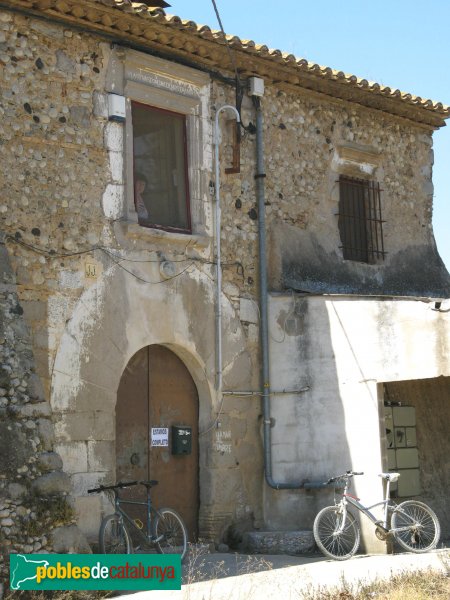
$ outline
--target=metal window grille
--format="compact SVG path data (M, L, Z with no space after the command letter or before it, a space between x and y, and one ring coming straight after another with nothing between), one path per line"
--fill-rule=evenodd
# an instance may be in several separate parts
M378 182L356 179L340 175L339 182L339 229L344 259L368 263L373 263L380 259L384 260L385 254L383 238L383 223L381 209L380 187Z

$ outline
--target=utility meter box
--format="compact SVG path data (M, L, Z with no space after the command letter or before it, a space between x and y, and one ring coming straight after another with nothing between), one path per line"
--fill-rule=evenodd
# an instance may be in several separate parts
M417 448L399 448L396 452L396 460L398 469L418 469L419 465L418 451Z
M391 485L391 491L398 497L409 497L421 494L419 467L419 458L417 446L416 426L415 407L409 406L385 406L385 428L387 447L388 469L400 473L400 477L397 483Z
M410 426L416 427L415 407L409 406L393 406L392 409L393 418L394 426Z
M172 455L187 455L191 454L192 450L192 427L186 426L181 426L175 425L171 427L172 431Z
M253 96L262 97L264 96L264 82L263 78L255 77L254 76L249 78L248 83L249 81L249 85L248 92L249 96Z

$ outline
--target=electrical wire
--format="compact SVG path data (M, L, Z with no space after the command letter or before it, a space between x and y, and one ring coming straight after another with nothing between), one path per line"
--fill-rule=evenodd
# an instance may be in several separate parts
M224 400L224 396L222 393L222 396L218 412L216 417L213 422L208 428L203 431L199 432L199 436L205 435L205 434L209 432L216 427L217 424L221 414L223 407Z
M129 262L142 263L160 263L162 259L135 259L124 257L115 253L109 249L103 246L95 245L85 249L77 251L64 253L56 253L56 251L44 249L24 241L22 239L6 234L5 238L26 248L34 251L39 254L47 256L54 259L71 257L90 253L96 250L99 250L117 259ZM199 262L204 264L215 265L217 262L197 257L186 258L178 260L170 259L170 262L179 263L191 261L192 262ZM227 262L222 263L223 266L238 266L243 268L242 262L237 261ZM4 242L0 242L0 244L4 244Z
M82 255L90 253L93 251L102 248L99 246L93 246L88 249L73 252L63 253L56 253L56 251L44 249L29 243L25 242L19 237L12 236L6 233L5 239L13 242L21 246L31 250L41 255L48 256L48 257L57 259L60 258L64 258Z
M213 5L214 10L226 45L231 63L235 72L236 80L240 84L237 66L235 59L233 55L227 39L221 19L215 0L211 0Z
M162 259L134 259L121 256L116 254L110 250L103 247L99 247L103 252L112 256L115 258L128 262L139 263L160 263ZM193 262L199 262L203 264L216 265L216 262L201 258L197 257L191 257L178 260L170 259L170 262L175 263L181 263L190 261ZM231 262L223 263L222 262L222 266L238 266L243 268L242 264L238 261Z
M114 260L111 256L111 259L115 264L126 272L134 277L139 281L145 284L149 284L154 285L165 283L180 276L186 272L190 267L194 266L193 262L178 273L170 277L168 277L162 280L156 281L150 281L146 280L125 267L118 261Z
M247 126L243 124L241 113L241 109L244 92L244 87L241 82L236 60L230 45L224 29L217 5L215 0L211 0L219 25L221 32L222 33L230 60L235 73L235 84L236 108L241 119L237 125L238 139L239 143L241 140L241 127L245 132L254 133L256 131L254 127L251 123Z
M89 249L75 252L58 254L50 252L27 243L22 240L9 235L4 237L41 255L45 255L54 258L64 258L82 255L91 253L96 250L99 250L103 252L119 267L142 283L155 285L167 282L181 275L194 265L194 261L180 272L173 276L155 282L146 280L125 267L120 262L114 258L112 253L105 248L100 246L93 246ZM149 261L152 262L161 262L159 261Z
M286 335L286 325L287 321L291 318L291 316L295 314L296 310L296 300L294 291L291 287L290 291L289 289L293 303L291 308L284 318L282 326L280 324L280 328L281 328L283 332L283 336L281 340L276 339L270 334L271 339L275 342L279 344L281 344L285 341Z
M199 436L204 435L212 430L216 427L223 409L223 405L225 396L248 397L260 397L264 395L264 393L260 391L237 392L233 392L222 392L222 398L220 404L219 409L215 418L211 425L206 429L200 432L199 431ZM284 390L281 392L271 392L268 396L278 396L281 394L285 394L294 395L306 392L310 390L310 386L306 386L298 390Z
M64 253L58 253L52 250L44 249L29 243L25 242L20 238L6 234L5 239L15 243L40 255L55 259L68 258L92 253L97 250L102 252L107 256L119 267L143 283L156 285L167 282L181 275L185 272L197 262L204 264L215 265L215 262L200 258L186 258L179 260L170 260L170 262L177 263L184 263L190 261L190 264L181 271L174 275L155 282L146 280L121 264L122 261L140 263L162 263L161 259L151 259L139 260L123 257L100 245L95 245L83 250ZM243 265L238 261L227 263L222 263L222 266L227 267L237 266L237 274L243 277L244 273ZM1 241L0 244L5 245L5 241Z

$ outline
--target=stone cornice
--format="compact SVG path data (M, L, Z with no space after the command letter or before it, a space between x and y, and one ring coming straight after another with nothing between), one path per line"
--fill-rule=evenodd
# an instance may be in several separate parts
M0 7L25 12L106 36L111 40L160 54L167 57L184 61L194 66L225 72L232 76L229 53L223 35L189 21L183 21L178 17L166 16L161 9L148 9L145 5L125 0L0 0ZM251 41L243 41L236 37L227 36L227 42L233 49L237 66L242 75L257 75L274 84L288 84L291 89L301 88L392 114L431 128L437 128L445 125L444 120L450 116L450 107L427 100L362 79L285 54L278 50L270 50Z

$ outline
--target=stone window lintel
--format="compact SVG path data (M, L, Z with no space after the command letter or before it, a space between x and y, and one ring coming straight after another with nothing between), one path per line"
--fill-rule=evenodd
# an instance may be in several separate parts
M123 141L125 177L123 210L121 222L115 223L115 229L118 240L122 244L143 242L150 243L170 243L204 249L210 246L210 238L206 233L203 210L203 197L208 193L204 190L206 178L198 175L204 172L203 137L206 133L204 122L207 116L203 113L207 104L204 100L210 80L209 75L197 70L133 50L116 47L111 54L106 91L123 94L127 99L127 111ZM134 205L133 176L133 137L131 115L131 100L186 115L188 164L191 205L192 234L186 234L152 228L143 227L137 223L137 215Z
M348 142L337 146L333 157L332 166L334 172L345 175L362 178L374 178L377 170L381 163L382 157L381 153L371 146L360 145Z

